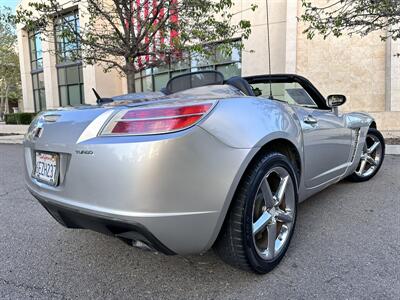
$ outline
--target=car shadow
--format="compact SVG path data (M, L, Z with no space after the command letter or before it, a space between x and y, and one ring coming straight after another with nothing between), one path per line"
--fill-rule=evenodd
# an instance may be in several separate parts
M346 183L340 183L330 187L299 204L297 228L293 238L291 246L281 263L271 272L265 276L261 276L234 268L222 262L212 249L201 255L179 256L170 256L134 248L123 243L118 239L87 230L73 230L65 229L54 223L54 229L59 232L55 236L58 241L63 240L62 244L64 248L63 252L73 253L73 263L71 263L71 257L67 258L63 255L52 256L52 262L70 269L71 273L84 271L97 281L103 283L111 288L109 280L115 283L117 281L134 284L136 291L145 291L151 286L187 289L200 291L212 287L212 295L217 297L229 288L236 293L250 288L254 285L258 286L261 282L267 280L270 285L276 284L276 295L280 296L278 287L283 284L278 279L302 277L307 261L298 261L297 258L312 257L314 248L309 247L313 238L308 220L312 218L315 222L312 224L318 228L323 226L324 218L320 211L327 210L330 214L335 208L335 199L332 194L344 194L351 184ZM56 253L59 247L58 243L50 243L53 248L50 252ZM163 292L155 287L154 293Z

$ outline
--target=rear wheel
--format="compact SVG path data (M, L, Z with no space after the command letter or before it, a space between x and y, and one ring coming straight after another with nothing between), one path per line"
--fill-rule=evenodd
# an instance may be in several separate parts
M215 246L216 251L224 261L234 266L259 273L266 273L270 271L280 262L288 248L295 227L297 211L297 189L295 173L291 164L287 157L279 153L273 152L262 157L247 171L242 180Z
M354 173L348 177L349 180L355 182L361 182L366 181L370 179L377 174L382 164L384 159L385 149L385 144L384 139L381 133L377 129L371 128L368 131L366 139L360 161L358 166Z

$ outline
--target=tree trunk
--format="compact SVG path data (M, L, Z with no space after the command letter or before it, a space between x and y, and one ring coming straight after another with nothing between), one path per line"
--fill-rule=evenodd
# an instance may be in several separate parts
M5 93L5 113L10 113L9 108L9 101L8 97L9 91L9 86L7 85Z
M135 83L135 76L136 70L134 65L130 60L128 57L126 60L126 69L127 87L128 93L134 93L136 92Z
M4 109L3 111L4 107L4 99L5 99L4 95L2 91L3 91L3 87L1 85L0 90L0 120L3 120L4 118Z
M1 92L0 99L0 121L3 121L4 117L3 116L3 112L4 100L4 96Z
M128 93L134 93L136 92L135 85L135 74L133 71L132 73L128 73L126 74L127 78L127 85Z

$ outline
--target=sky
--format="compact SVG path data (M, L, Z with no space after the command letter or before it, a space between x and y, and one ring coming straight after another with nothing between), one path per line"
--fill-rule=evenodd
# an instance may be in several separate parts
M14 11L16 6L20 1L21 0L19 0L0 0L0 7L6 6L12 8Z

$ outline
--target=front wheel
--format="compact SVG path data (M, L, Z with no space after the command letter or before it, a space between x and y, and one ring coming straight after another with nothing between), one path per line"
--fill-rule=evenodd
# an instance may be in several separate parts
M222 229L215 246L215 250L225 262L237 267L263 274L269 272L280 262L288 248L295 227L297 211L297 189L295 173L291 164L287 157L279 153L273 152L261 157L245 174L234 198Z
M349 180L355 182L361 182L366 181L370 179L377 174L383 162L385 153L385 142L383 137L381 133L376 129L370 128L367 133L366 140L364 146L359 164L355 172L348 177Z

